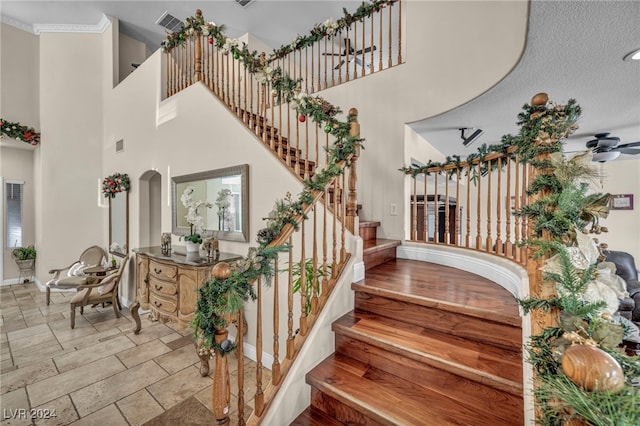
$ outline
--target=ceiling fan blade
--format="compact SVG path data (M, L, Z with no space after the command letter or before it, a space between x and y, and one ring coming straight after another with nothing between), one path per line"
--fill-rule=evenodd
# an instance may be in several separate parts
M635 155L640 154L640 148L631 148L619 147L614 150L625 154L631 155Z
M339 64L334 68L334 70L338 70L345 62L344 58L343 60L341 60Z
M364 53L368 53L377 49L378 48L374 45L375 46L371 46L364 49L362 49L357 52L356 53L360 54L364 52Z
M640 146L640 141L636 141L638 142L635 142L619 145L618 148L629 148L633 147Z
M345 56L345 53L322 53L322 55L329 56Z

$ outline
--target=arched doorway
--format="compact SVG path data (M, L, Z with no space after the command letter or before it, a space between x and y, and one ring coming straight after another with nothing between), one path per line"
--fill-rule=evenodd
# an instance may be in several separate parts
M148 170L142 174L139 180L139 188L140 192L139 203L139 247L159 246L162 226L161 217L162 180L160 173L154 170Z

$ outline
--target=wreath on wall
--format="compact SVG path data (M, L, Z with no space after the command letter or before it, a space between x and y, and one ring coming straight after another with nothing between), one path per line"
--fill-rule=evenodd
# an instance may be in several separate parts
M117 193L129 191L130 187L130 180L127 174L115 173L115 174L105 177L102 184L102 190L105 198L115 198Z
M28 143L35 146L40 143L40 133L36 132L34 128L22 125L17 122L10 122L6 120L0 118L0 135L4 136L5 135L12 138Z

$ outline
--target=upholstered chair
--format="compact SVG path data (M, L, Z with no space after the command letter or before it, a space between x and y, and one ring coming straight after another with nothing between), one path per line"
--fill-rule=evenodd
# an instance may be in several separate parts
M74 289L88 282L87 278L82 272L85 268L93 266L99 265L105 257L105 251L100 247L95 245L86 249L80 256L78 260L73 262L67 267L56 269L52 269L48 272L55 276L45 284L46 290L46 304L50 305L50 294L52 288L67 289Z
M640 323L640 283L638 280L638 273L634 259L632 255L626 252L605 250L603 251L606 261L614 263L616 267L616 274L625 280L627 288L630 297L621 301L620 310L621 315L637 323Z
M78 287L78 291L70 301L70 305L71 313L70 318L72 330L75 326L75 320L76 308L80 307L81 316L84 312L84 306L108 302L111 302L115 313L116 317L120 319L119 299L119 287L120 281L129 258L127 256L122 259L119 267L116 273L109 275L98 283L90 284L83 284Z

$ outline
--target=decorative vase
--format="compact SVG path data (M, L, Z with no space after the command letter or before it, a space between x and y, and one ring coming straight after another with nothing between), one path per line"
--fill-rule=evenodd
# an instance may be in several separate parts
M191 241L185 241L185 244L187 253L192 252L199 252L199 248L200 244L199 243L195 243Z

